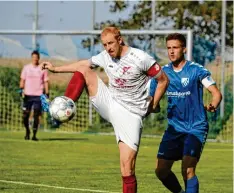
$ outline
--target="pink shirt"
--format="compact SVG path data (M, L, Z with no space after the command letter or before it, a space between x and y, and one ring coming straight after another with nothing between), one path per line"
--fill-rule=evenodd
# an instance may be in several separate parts
M35 66L31 64L25 65L21 73L21 79L23 79L25 80L24 93L26 95L39 96L43 94L44 85L44 81L45 82L49 80L48 76L48 72L45 70L40 70L42 69L38 66Z

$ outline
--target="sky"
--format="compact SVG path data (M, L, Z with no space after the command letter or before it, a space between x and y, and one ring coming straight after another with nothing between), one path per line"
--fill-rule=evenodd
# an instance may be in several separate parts
M39 25L40 29L55 30L71 30L92 29L92 13L93 1L38 1L39 19ZM35 1L0 1L0 29L32 29L32 16L35 12ZM116 20L119 18L128 18L129 10L133 7L130 6L128 10L120 13L115 14L109 13L109 7L110 3L102 1L96 1L96 23L107 19ZM130 1L130 5L134 4L134 1Z
M93 1L38 1L38 10L39 20L38 25L40 30L92 30L92 23ZM33 15L35 12L35 1L0 1L0 30L32 30ZM70 57L74 57L74 54L82 55L82 57L87 57L91 54L82 49L80 42L82 38L74 37L61 37L47 36L45 37L39 37L40 45L46 52L55 52L59 55L63 52L69 51L71 53L63 55L65 58ZM32 38L28 35L15 35L1 36L0 34L0 55L7 55L11 57L25 55L31 52L32 46ZM107 20L112 20L116 21L120 18L128 18L133 6L137 1L129 1L130 6L126 11L118 13L110 13L109 10L110 2L100 1L96 1L95 4L96 5L95 22L99 22ZM17 51L20 47L21 44L26 50L25 52L21 50Z

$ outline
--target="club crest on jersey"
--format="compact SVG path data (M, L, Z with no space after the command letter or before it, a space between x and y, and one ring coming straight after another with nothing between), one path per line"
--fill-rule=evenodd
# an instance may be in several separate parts
M189 84L189 78L182 78L181 81L182 86L185 87Z
M125 73L129 74L129 72L128 71L132 68L130 66L126 66L122 68L123 72L123 74L127 74Z

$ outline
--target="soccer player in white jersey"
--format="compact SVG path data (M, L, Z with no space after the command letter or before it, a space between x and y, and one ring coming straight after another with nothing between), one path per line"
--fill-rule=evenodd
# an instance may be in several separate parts
M75 100L80 96L84 87L87 87L88 94L93 105L100 115L113 125L120 154L120 165L123 183L123 193L133 193L137 192L137 182L135 174L135 166L137 154L139 147L142 128L142 120L149 111L151 112L155 109L164 93L168 84L168 79L158 63L148 54L141 50L130 47L125 44L122 38L119 30L115 27L106 27L101 34L101 40L105 50L88 60L81 60L73 64L54 67L51 63L47 62L42 63L43 69L48 69L53 72L74 72L74 75L67 88L65 95ZM157 78L158 84L153 98L150 102L147 90L147 84L150 78ZM103 67L109 79L109 86L106 86L103 82L91 69L99 66Z
M209 129L206 111L215 112L221 101L222 97L220 92L216 86L215 82L212 78L210 72L202 66L194 62L185 60L184 54L186 53L186 38L181 34L177 33L168 35L166 41L169 59L172 61L167 65L163 66L163 70L169 78L170 82L166 92L168 100L168 111L167 115L168 119L168 126L164 134L159 147L157 158L156 174L165 187L167 187L171 192L176 193L183 192L182 188L174 173L171 170L174 161L182 160L181 172L185 183L185 193L199 193L199 182L195 172L197 164L200 158L202 150L206 140L207 134ZM203 101L203 90L204 86L211 94L211 99L209 105L204 106Z

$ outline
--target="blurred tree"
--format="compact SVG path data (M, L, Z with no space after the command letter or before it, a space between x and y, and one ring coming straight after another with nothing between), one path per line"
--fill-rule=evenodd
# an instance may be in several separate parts
M223 128L223 127L227 122L233 114L233 77L232 75L225 85L225 95L224 100L225 106L225 113L223 119L221 119L219 115L220 115L219 109L216 113L211 113L209 112L207 113L210 127L209 136L209 138L216 138L216 137L220 132Z
M210 41L206 40L203 38L197 35L194 37L193 44L193 60L202 65L204 65L208 62L210 62L214 60L216 55L216 49L217 45L214 41Z
M221 28L222 2L220 1L157 1L156 6L156 23L157 29L192 29L194 33L194 50L193 55L196 62L200 62L200 64L204 64L208 60L210 61L214 59L216 45L220 43ZM152 24L151 21L151 1L137 1L130 14L128 19L125 20L121 18L116 22L108 20L95 24L95 29L102 29L106 26L116 26L122 29L150 29ZM226 45L233 47L233 1L227 1L226 26ZM107 1L110 5L110 12L120 12L129 7L129 3L127 1ZM83 40L84 47L90 47L89 42L87 45L87 40ZM143 37L144 41L150 40L153 36ZM142 36L136 37L141 40ZM98 42L97 38L94 42ZM198 59L202 57L202 60Z
M157 1L156 6L156 16L157 29L172 29L192 29L194 33L199 35L207 40L220 40L222 7L222 1ZM151 1L138 1L134 6L132 12L127 20L119 19L117 23L109 21L104 22L95 25L96 29L102 29L104 26L112 24L117 26L123 29L149 29L151 26ZM233 46L233 1L227 1L226 24L226 42L228 46ZM121 1L111 1L110 4L110 12L122 11L128 8L129 4L125 2Z

